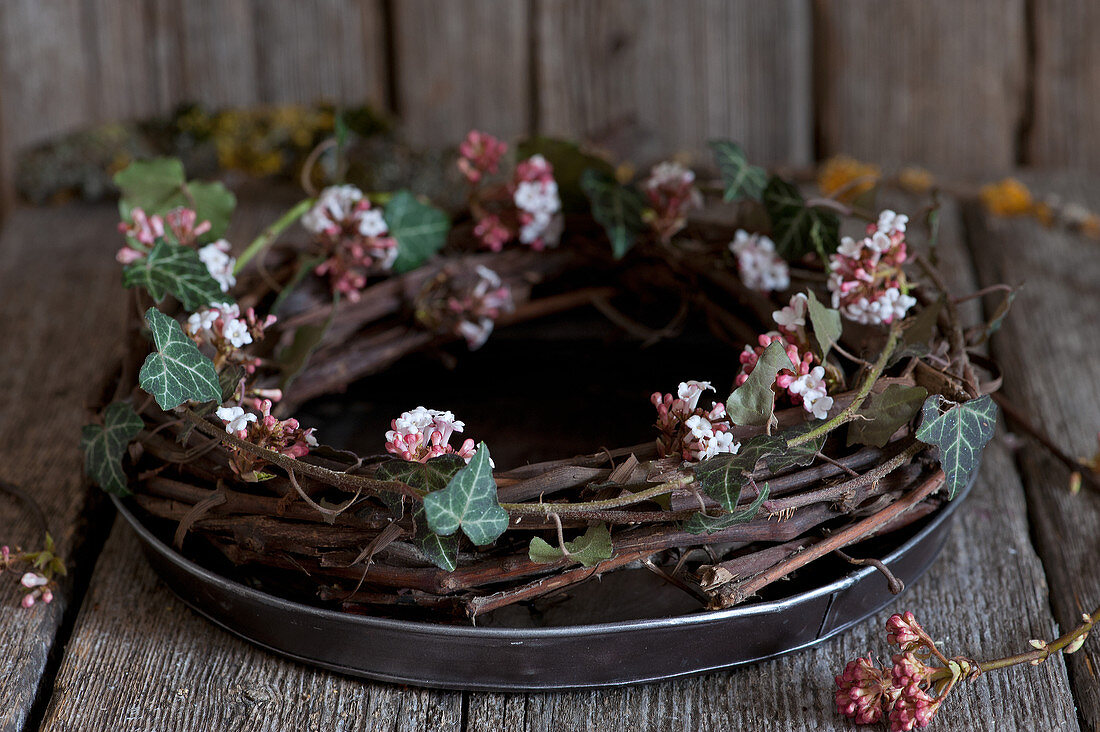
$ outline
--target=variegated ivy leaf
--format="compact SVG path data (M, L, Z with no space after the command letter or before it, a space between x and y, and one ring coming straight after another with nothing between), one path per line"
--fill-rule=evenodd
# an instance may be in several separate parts
M814 335L821 352L820 356L823 363L830 349L838 342L843 330L841 316L838 310L829 308L818 301L813 291L808 291L807 309Z
M708 145L712 150L724 184L723 198L727 202L742 198L759 199L765 188L767 181L767 173L763 168L750 165L741 147L730 140L711 140Z
M768 345L760 356L753 370L742 384L731 394L726 403L727 412L733 424L747 426L762 426L767 424L773 417L775 395L772 386L779 371L783 369L794 369L794 365L781 343L777 340Z
M941 412L945 404L953 404L940 395L935 393L924 402L922 413L922 422L916 434L917 440L938 447L941 466L946 475L945 487L948 491L949 499L965 486L980 460L981 451L993 436L997 417L997 408L989 394L964 403L954 405Z
M392 460L379 466L377 475L379 479L399 481L419 490L430 492L444 489L458 471L466 466L465 460L455 455L442 455L423 463L400 460ZM436 567L453 572L457 567L457 559L459 544L459 535L441 536L433 532L428 524L423 504L416 502L413 509L412 519L415 529L414 541ZM396 514L400 511L399 505L402 497L386 492L382 497L396 499L387 502Z
M823 262L839 247L839 218L834 212L825 209L807 206L803 197L796 187L776 176L771 176L763 194L763 201L772 224L772 236L779 254L791 261L797 260L809 253L816 252Z
M761 461L776 455L786 447L786 442L782 437L761 434L742 442L737 453L715 456L698 464L694 469L695 484L708 495L718 501L726 511L735 511L743 489Z
M782 446L778 451L766 456L768 469L773 473L778 473L793 467L809 465L815 460L827 437L827 433L823 433L814 438L795 446L788 444L794 439L817 427L819 423L815 420L799 424L785 431L778 436L782 441Z
M225 297L218 282L212 276L195 249L159 239L147 256L128 265L123 271L123 285L128 288L140 286L145 288L154 301L160 302L170 293L189 311L196 311L212 303L225 301Z
M919 386L909 386L902 384L889 384L882 393L872 394L860 411L857 419L849 424L847 445L860 444L884 447L892 435L915 416L928 396L927 390Z
M613 545L608 527L602 523L588 528L583 535L565 543L570 559L588 567L593 567L613 556ZM540 537L535 537L530 541L529 552L530 560L537 563L549 563L559 561L564 555L561 547L552 546Z
M683 523L683 529L691 534L708 533L713 533L751 520L755 517L764 501L769 497L769 487L766 483L761 489L757 497L747 506L742 509L716 516L708 516L701 512L695 514Z
M445 488L428 494L424 498L424 507L428 524L432 531L441 536L450 536L460 528L473 543L480 546L491 543L507 529L509 521L508 513L498 504L496 483L492 475L490 456L487 446L482 442L470 462L456 473Z
M451 222L442 210L420 201L411 192L402 190L394 193L386 205L384 215L390 233L398 242L398 254L392 269L398 273L408 272L420 266L445 245Z
M129 444L143 428L144 422L127 402L113 402L103 412L103 424L86 425L82 428L81 448L84 453L85 473L106 492L120 496L130 495L125 474L122 468L122 458Z
M155 349L146 359L139 373L139 386L154 396L159 406L165 410L173 409L187 401L204 402L218 400L221 395L221 387L213 362L199 351L194 342L186 336L178 322L151 307L144 316L153 336Z
M615 259L621 259L636 243L638 238L647 228L643 218L644 200L641 194L632 186L620 184L613 175L594 169L587 169L582 176L580 185L590 201L593 216L604 229L611 244Z

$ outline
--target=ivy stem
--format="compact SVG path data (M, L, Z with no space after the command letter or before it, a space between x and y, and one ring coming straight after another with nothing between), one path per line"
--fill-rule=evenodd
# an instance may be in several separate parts
M895 320L891 327L886 344L875 363L871 365L870 369L851 403L835 416L802 434L795 437L788 441L788 447L794 447L814 440L851 420L869 395L874 385L885 369L888 362L894 351L901 333L900 320Z
M315 199L307 198L299 202L269 226L257 237L253 240L237 260L234 270L235 275L240 273L249 261L268 247L290 226L294 223L313 206Z
M612 509L636 504L671 492L692 482L694 478L686 476L679 479L661 484L645 490L611 499L586 502L568 503L503 503L499 505L513 515L549 515L556 514L563 516L586 511Z
M977 664L977 669L979 673L1013 666L1025 663L1036 665L1046 660L1049 656L1062 650L1078 641L1082 642L1087 635L1100 620L1100 608L1096 608L1091 614L1082 616L1083 622L1074 629L1042 647L1029 652ZM1067 652L1074 652L1075 648Z

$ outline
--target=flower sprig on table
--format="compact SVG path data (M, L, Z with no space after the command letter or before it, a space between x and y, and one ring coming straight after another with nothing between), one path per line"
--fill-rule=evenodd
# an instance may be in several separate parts
M14 574L19 576L19 581L23 594L20 603L22 608L29 609L39 602L49 605L53 600L57 585L58 578L67 574L65 564L56 552L53 537L47 532L45 536L43 549L36 552L23 551L18 547L13 548L7 545L0 546L0 574Z
M1023 664L1038 665L1059 651L1069 655L1079 650L1100 618L1100 607L1092 613L1082 615L1082 624L1053 641L1030 640L1033 650L1004 658L981 662L965 656L947 657L918 622L912 612L891 615L886 624L887 642L901 651L892 656L892 667L877 667L869 655L850 661L836 680L835 700L838 712L860 724L888 723L891 732L906 732L929 725L951 692L962 681L973 681L986 672Z

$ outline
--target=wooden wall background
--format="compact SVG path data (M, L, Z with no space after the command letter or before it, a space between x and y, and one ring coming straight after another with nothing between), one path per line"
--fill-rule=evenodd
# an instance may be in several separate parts
M977 178L1023 166L1100 168L1100 43L1100 5L1089 0L488 0L1 0L0 5L0 187L10 191L11 163L20 150L63 133L103 121L153 116L190 100L213 106L319 101L371 102L400 116L412 141L451 144L474 125L506 137L538 132L593 138L621 155L644 159L676 151L701 152L707 138L724 135L741 141L756 160L802 164L841 152L885 164L918 163L940 172Z

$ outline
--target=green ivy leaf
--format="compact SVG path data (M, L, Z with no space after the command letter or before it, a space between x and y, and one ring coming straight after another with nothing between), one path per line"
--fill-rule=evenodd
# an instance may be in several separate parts
M466 464L463 459L455 455L442 455L423 463L400 460L392 460L379 466L377 474L379 479L399 481L427 493L444 489L450 481ZM423 504L417 502L413 511L412 520L415 527L414 541L436 566L447 571L454 571L457 567L457 557L459 545L459 535L441 536L433 532L429 526ZM390 508L396 512L400 511L396 500Z
M409 190L395 192L386 205L384 215L390 233L398 242L398 254L393 267L394 272L403 273L415 269L425 262L445 245L451 222L442 210L420 201Z
M146 359L139 373L139 384L144 390L153 395L162 409L167 410L173 409L188 401L205 402L220 399L221 388L213 362L199 351L195 343L186 336L178 322L151 307L144 316L153 336L155 349Z
M585 170L593 169L610 177L614 176L614 168L608 161L584 151L574 142L550 137L536 136L518 144L516 154L518 159L526 159L537 154L542 155L553 167L553 174L558 187L564 211L574 213L584 212L588 210L588 201L580 183Z
M763 201L772 224L772 236L778 252L788 260L794 261L811 252L816 252L823 261L827 261L828 255L836 251L839 244L839 217L831 211L807 206L803 197L796 187L776 176L771 176L763 193Z
M767 181L767 173L763 168L750 165L741 147L730 140L711 140L708 144L714 154L725 187L723 198L727 202L742 198L759 199L765 188Z
M189 311L196 311L212 303L225 301L227 297L193 248L168 242L160 238L147 256L128 265L123 271L123 285L128 288L140 286L145 288L154 301L160 302L170 293Z
M923 403L922 422L915 437L922 442L939 448L940 463L946 475L945 486L951 499L964 487L979 463L981 451L993 436L997 415L997 408L989 395L953 406L941 412L943 405L951 403L941 395L933 394Z
M124 402L114 402L107 407L103 414L104 423L83 426L81 436L81 448L84 453L85 473L106 492L119 496L130 495L121 460L129 444L144 427L143 421L130 405Z
M944 305L944 297L940 298L903 321L903 327L901 342L889 360L889 367L906 358L913 357L920 358L926 356L930 352L929 343L934 334L939 314Z
M588 528L583 535L573 540L565 542L565 548L570 555L570 559L579 563L586 567L593 567L613 556L613 547L608 527L602 523ZM561 547L552 546L539 537L533 537L528 550L530 560L537 563L551 563L559 560L565 555Z
M476 545L490 544L508 528L509 514L498 504L496 484L492 474L489 451L483 441L468 465L459 470L449 482L446 488L432 492L424 497L424 507L428 524L432 531L441 536L448 536L454 533L461 527L466 536Z
M243 367L235 364L226 364L218 374L218 379L220 390L220 396L218 400L204 404L193 410L199 417L214 413L221 404L232 400L239 385L246 372ZM191 433L195 426L188 424L177 440L186 443L183 436Z
M843 327L839 311L825 306L818 301L813 291L808 291L808 297L807 308L814 335L817 341L820 351L821 360L823 363L830 349L837 343L842 333Z
M779 341L774 341L765 348L752 372L748 376L745 382L735 390L728 399L726 404L727 412L733 424L748 426L764 426L772 419L774 405L775 393L772 388L777 374L783 369L793 370L795 366Z
M848 445L860 444L884 447L892 435L917 414L928 395L927 390L919 386L909 386L901 384L889 384L882 393L872 394L859 413L859 417L849 425L847 441Z
M695 514L682 524L684 530L692 534L713 533L751 520L755 517L764 501L769 497L769 487L766 483L761 489L759 494L752 502L742 510L734 511L718 516L708 516L701 512Z
M699 463L694 469L695 484L708 495L718 501L725 510L734 512L740 499L743 488L747 484L760 462L775 455L785 447L786 443L782 437L761 434L744 441L736 454L719 455Z
M201 238L204 242L222 237L236 204L235 196L219 182L186 181L184 167L177 158L158 158L135 161L114 176L114 181L120 190L119 212L122 218L128 221L133 208L141 208L148 214L162 215L180 206L192 208L196 211L199 221L208 220L212 229Z
M581 177L581 186L590 201L593 216L603 227L611 244L615 258L620 259L636 244L638 237L647 230L643 218L644 201L640 193L632 186L626 186L617 182L613 175L594 169L587 169Z
M815 428L819 424L816 420L802 423L787 430L778 436L781 441L781 446L773 453L766 456L768 468L773 473L778 473L792 467L810 465L816 458L818 453L824 445L828 435L824 433L808 441L795 446L790 446L789 442L795 438Z

